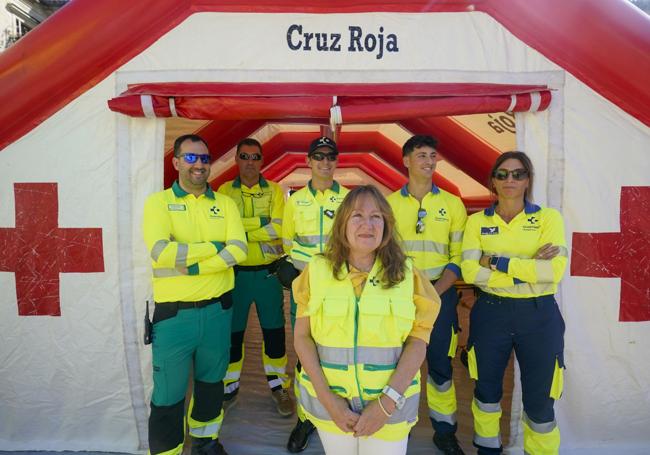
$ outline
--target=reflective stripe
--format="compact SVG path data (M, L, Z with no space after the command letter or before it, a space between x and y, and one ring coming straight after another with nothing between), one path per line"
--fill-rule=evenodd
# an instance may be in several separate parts
M449 390L453 384L451 380L449 380L440 385L436 384L431 377L432 376L428 376L427 383L434 387L438 392L443 393Z
M295 241L300 244L304 246L314 246L320 243L321 238L319 235L301 236L296 235L294 238Z
M428 280L433 280L438 278L443 272L447 266L448 265L443 266L425 269L421 269L421 272L424 273Z
M557 426L556 421L554 420L550 422L542 423L536 423L531 420L524 411L523 416L523 420L525 424L527 424L530 429L536 433L544 434L552 432Z
M559 246L559 251L558 256L567 257L568 257L568 250L567 248L563 246Z
M462 253L462 260L480 260L483 254L483 251L479 249L472 249L468 250L464 250Z
M234 371L227 371L226 374L223 379L224 381L233 380L240 380L241 370L236 370Z
M282 226L283 223L281 218L275 218L271 220L271 222L280 226Z
M189 427L189 432L191 436L198 437L210 437L218 434L221 426L221 422L217 422L199 427Z
M228 251L224 249L217 254L225 261L227 266L231 267L237 264L237 262L233 255Z
M174 268L157 268L153 269L153 276L157 278L164 278L184 275L180 271Z
M529 284L531 283L521 283L512 287L504 288L493 288L485 286L478 286L486 292L498 295L503 295L516 298L516 295L536 296L549 295L555 293L555 284L551 283Z
M268 224L264 226L264 230L268 233L270 237L275 238L279 237L275 229L271 223Z
M274 378L276 379L269 380L268 383L270 388L274 388L279 386L283 386L284 382L284 380L279 378Z
M430 408L429 409L429 414L430 418L431 418L437 422L447 423L454 426L457 422L456 412L450 415L443 414L436 411Z
M408 253L415 252L421 252L436 253L444 255L448 255L449 249L448 244L444 244L439 242L435 242L430 240L406 240L402 242L403 249Z
M491 270L484 267L481 267L478 272L475 278L474 282L478 285L487 285L488 282L491 276L492 272Z
M452 231L454 232L450 232L450 241L453 242L460 242L464 239L463 238L464 231Z
M497 449L501 447L500 436L490 437L484 437L477 435L475 432L473 440L476 445L489 448L493 448Z
M232 245L239 247L244 253L248 254L248 247L246 242L244 242L237 240L228 240L226 243L227 246Z
M537 280L538 283L553 283L553 270L552 265L550 260L535 260Z
M385 365L393 365L398 363L402 351L402 347L385 348L371 347L357 347L357 353L356 362L362 364ZM320 360L327 363L342 365L355 365L355 348L337 348L324 346L317 344L317 348Z
M185 267L186 265L189 248L188 244L184 243L178 243L177 251L176 256L175 263L177 267Z
M157 261L165 247L170 243L169 240L163 240L165 239L161 240L158 240L154 245L151 250L151 258L155 261Z
M311 396L302 383L298 382L298 386L300 393L299 399L300 403L306 411L318 419L326 421L332 421L330 415L320 401L315 397ZM397 424L407 422L412 422L416 419L419 405L419 392L407 398L404 407L400 410L396 409L388 420L388 424ZM347 400L351 409L356 412L360 412L363 408L361 405L361 401L360 397L354 397Z
M308 262L296 259L295 257L292 257L292 261L295 268L299 270L304 270Z
M284 374L286 373L286 369L283 365L282 367L276 366L269 364L265 364L264 367L265 374L269 375L277 373L278 374Z
M284 252L281 245L273 245L268 243L262 242L259 243L260 247L262 251L266 254L280 255Z
M292 247L294 241L283 238L282 240L283 244L284 245L288 247Z
M484 412L489 413L496 413L501 412L501 408L500 403L484 403L479 400L475 397L474 396L474 401L479 409Z
M225 384L224 389L224 393L231 393L238 389L240 384L239 381L238 381L227 384Z

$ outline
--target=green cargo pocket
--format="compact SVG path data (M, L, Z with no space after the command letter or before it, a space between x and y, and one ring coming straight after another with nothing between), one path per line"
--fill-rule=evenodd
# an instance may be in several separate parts
M550 390L549 396L556 400L560 398L562 394L563 390L563 379L564 363L561 354L556 357L554 372L553 378Z
M451 336L450 345L448 353L448 357L453 358L455 357L457 351L458 339L458 333L455 331L453 325L451 328Z
M469 350L468 353L468 366L470 377L471 378L475 380L478 380L478 372L476 356L475 349L473 345Z

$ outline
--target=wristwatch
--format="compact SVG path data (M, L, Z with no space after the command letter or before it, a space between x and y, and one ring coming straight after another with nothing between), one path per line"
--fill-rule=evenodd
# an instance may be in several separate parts
M490 256L489 263L490 269L493 270L497 270L497 264L499 257L497 256Z
M395 402L396 406L396 409L401 410L404 406L406 402L406 398L394 389L388 385L385 385L382 391L385 395Z

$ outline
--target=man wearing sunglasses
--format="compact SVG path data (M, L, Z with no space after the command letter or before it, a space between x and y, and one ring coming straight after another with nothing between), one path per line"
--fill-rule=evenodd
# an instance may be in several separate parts
M197 135L183 135L174 142L173 166L178 172L178 179L169 189L150 195L145 204L143 222L144 239L152 260L155 309L153 319L153 390L149 423L149 442L150 454L182 454L185 430L184 407L189 373L193 370L194 382L193 394L187 414L187 424L192 441L192 453L200 455L223 455L227 453L217 439L223 418L222 403L224 391L223 381L229 360L232 295L234 280L233 266L245 260L247 255L246 237L236 204L228 197L213 192L208 183L210 171L210 156L206 142Z
M338 160L338 151L335 141L323 135L310 143L307 159L307 164L311 170L311 179L305 187L292 194L286 204L283 218L282 233L283 247L297 270L302 271L314 255L324 251L336 212L348 191L333 179ZM311 422L307 420L299 405L298 410L298 421L290 436L287 446L288 452L297 453L302 451L308 446L309 438L315 429ZM292 329L295 325L296 307L292 290L290 300ZM300 370L300 363L296 367L296 375Z
M282 241L280 237L284 207L284 196L281 187L276 183L266 180L261 174L263 159L261 143L252 138L245 138L237 146L235 160L239 170L238 177L220 186L218 192L227 195L235 201L242 219L248 243L248 259L235 267L235 287L233 291L233 317L231 339L230 362L225 380L225 397L224 408L228 408L235 403L239 391L240 379L244 358L244 336L251 304L254 300L264 340L262 357L267 381L278 412L283 418L294 414L294 404L288 392L290 380L286 371L287 359L285 347L285 325L282 288L275 274L270 273L275 261L283 255Z
M456 289L453 284L461 275L460 269L462 237L467 217L465 207L459 198L437 187L432 180L436 165L436 140L430 136L418 135L410 138L403 146L403 162L408 171L409 180L405 186L389 196L388 200L395 214L398 231L402 238L405 252L414 259L414 265L424 273L433 284L441 299L441 309L433 329L427 351L428 374L427 395L429 414L434 430L434 444L445 454L463 454L455 435L457 429L456 414L457 407L451 361L455 355L459 328L456 308L458 301Z

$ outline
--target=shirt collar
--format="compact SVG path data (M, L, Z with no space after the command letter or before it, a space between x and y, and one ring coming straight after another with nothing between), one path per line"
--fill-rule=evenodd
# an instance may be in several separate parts
M260 173L260 175L258 183L262 189L270 186L269 185L268 183ZM241 181L240 176L237 176L234 180L232 186L234 188L241 188Z
M175 196L179 198L182 198L190 194L183 189L181 187L178 182L179 181L174 181L173 185L172 186L172 190ZM209 184L208 186L207 184L207 188L204 194L207 197L214 200L215 196L213 191Z
M526 200L525 201L524 210L525 214L532 214L537 212L541 210L541 207ZM484 210L485 216L494 216L496 207L498 203L496 202Z
M409 195L408 187L408 183L401 188L400 193L403 197L408 197ZM438 194L440 193L440 189L433 182L432 184L431 193L434 194Z
M339 183L335 180L334 179L332 186L328 189L338 194L340 191L340 187ZM310 179L308 183L308 186L309 190L313 196L316 196L317 192L318 191L314 189L312 185L312 180Z

